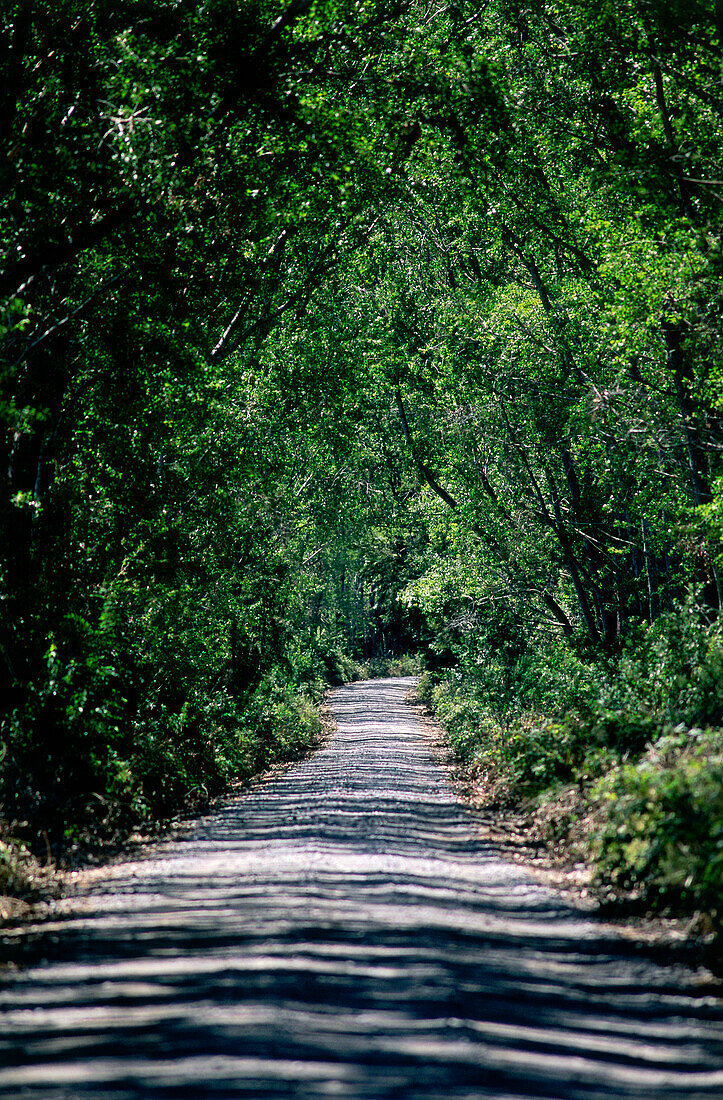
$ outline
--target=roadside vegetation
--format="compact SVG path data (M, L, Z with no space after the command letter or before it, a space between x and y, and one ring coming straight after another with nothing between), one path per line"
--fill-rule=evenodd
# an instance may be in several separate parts
M532 655L507 667L490 665L486 677L426 673L419 685L419 697L442 721L475 803L523 817L531 839L544 844L564 860L591 866L598 895L634 903L637 911L660 912L694 919L699 933L712 937L720 949L723 920L723 735L720 718L723 695L723 640L719 626L694 599L688 599L680 612L667 615L637 635L629 650L600 664L582 660L565 647Z
M118 836L186 810L315 743L323 687L358 675L428 668L425 692L500 804L557 799L556 830L575 834L602 877L659 905L700 908L720 925L721 823L723 424L723 125L720 14L713 0L454 0L116 0L11 0L0 11L0 423L0 788L4 867L20 842L40 862L68 860L93 837Z

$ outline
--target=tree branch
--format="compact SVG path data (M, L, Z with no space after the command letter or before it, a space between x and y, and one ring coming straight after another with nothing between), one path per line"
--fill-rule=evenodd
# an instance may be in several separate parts
M73 259L82 252L95 246L139 212L139 206L135 201L128 199L115 210L95 220L77 227L63 240L46 244L45 247L27 255L9 265L0 275L0 298L10 296L17 293L48 267L56 267Z
M404 435L415 463L424 480L433 491L437 495L453 510L457 510L458 503L436 480L431 472L418 455L410 430L400 391L398 386L395 390L395 397Z

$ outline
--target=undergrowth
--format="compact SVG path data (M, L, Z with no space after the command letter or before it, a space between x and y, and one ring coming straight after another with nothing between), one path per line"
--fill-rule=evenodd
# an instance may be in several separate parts
M322 682L294 684L272 669L244 699L235 699L224 689L205 697L193 694L174 706L167 702L137 708L131 719L123 721L122 707L93 707L87 691L78 691L72 677L58 678L46 697L35 698L26 713L14 713L3 729L5 750L1 773L4 813L0 834L4 842L0 862L0 879L4 874L7 894L21 890L24 851L64 866L101 843L119 840L136 828L155 828L175 817L203 811L212 797L228 789L232 783L247 781L275 764L300 758L317 742L321 732L319 704L323 690Z
M556 846L574 834L576 851L589 861L599 887L636 898L651 910L680 915L702 914L720 942L723 920L723 641L719 625L711 625L692 599L680 612L663 617L651 628L640 630L616 659L585 669L576 655L558 650L556 669L549 668L549 655L526 655L523 669L508 670L507 684L517 682L517 692L507 691L504 707L494 693L495 668L489 678L477 667L423 675L418 694L444 725L457 758L489 805L523 809L544 818L546 839ZM575 693L554 690L561 677L575 682ZM543 666L537 679L530 673L535 659ZM553 685L547 694L540 686Z
M0 897L12 897L35 900L43 893L43 888L47 881L47 870L41 864L19 840L12 838L0 841Z

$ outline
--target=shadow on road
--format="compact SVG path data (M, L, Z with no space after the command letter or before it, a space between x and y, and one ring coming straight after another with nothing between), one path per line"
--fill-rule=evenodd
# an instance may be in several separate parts
M664 1097L709 1098L723 1093L723 1013L719 1002L697 990L695 976L680 968L662 968L633 946L601 933L597 926L476 837L472 817L456 803L430 753L427 735L402 699L409 680L353 684L334 693L338 736L311 760L204 819L186 840L158 846L143 860L113 866L103 887L73 901L34 939L35 964L9 981L1 995L0 1097L62 1098L381 1097L415 1098L466 1097Z

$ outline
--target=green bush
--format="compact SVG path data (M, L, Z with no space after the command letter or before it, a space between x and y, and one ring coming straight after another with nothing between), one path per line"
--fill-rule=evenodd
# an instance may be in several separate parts
M166 820L179 813L198 811L234 780L245 780L279 761L297 759L317 740L321 727L317 704L321 694L321 682L297 686L281 670L271 671L253 691L238 699L225 686L204 694L202 685L188 684L186 692L173 695L161 687L145 693L141 702L128 709L119 675L90 650L85 662L64 658L58 646L49 645L45 675L38 680L24 707L13 711L3 728L4 755L0 775L8 833L19 835L43 854L47 837L58 860L97 838L116 836L146 822Z
M590 838L590 849L600 879L628 889L635 888L653 901L688 909L699 907L713 914L721 925L723 890L723 732L719 729L690 729L682 727L656 741L638 762L618 765L593 788L592 797L598 808L595 829Z
M501 675L500 654L491 654L488 662L464 663L456 670L422 676L419 697L441 717L459 759L466 763L484 758L485 765L502 769L513 792L530 794L557 783L598 775L602 759L616 763L636 760L679 722L689 726L719 721L723 715L723 641L720 625L708 622L708 613L691 594L679 611L662 616L651 627L639 627L629 638L625 651L594 668L575 655L562 639L557 646L539 653L529 649L505 669L507 707L492 697Z
M418 700L429 710L433 710L433 692L437 682L437 677L430 671L424 671L420 677L416 689L416 695Z
M317 709L309 698L299 689L283 681L280 677L270 676L259 686L244 715L244 729L246 744L251 750L250 760L252 772L258 772L280 761L298 759L314 742L321 732L321 723Z
M723 636L720 622L710 622L710 610L699 603L694 593L689 593L679 610L662 615L650 626L640 626L629 634L623 654L609 664L606 683L602 687L592 709L602 724L617 722L623 744L621 751L641 752L644 748L646 735L648 741L665 729L681 723L690 726L716 725L723 720ZM640 726L638 734L625 726Z
M395 656L381 655L370 659L363 664L364 678L402 677L419 675L422 671L421 659L416 654L404 654Z
M512 713L504 724L479 696L464 684L449 678L437 684L432 674L426 674L421 679L418 691L419 698L442 720L457 758L460 762L495 774L510 797L535 794L551 785L569 780L578 774L588 758L593 744L589 727L572 713L563 719L552 719L538 713Z
M600 883L637 895L653 906L666 906L681 913L706 912L721 931L723 886L723 731L719 726L723 704L723 645L720 625L709 623L706 611L691 597L679 611L662 617L652 627L640 628L619 657L609 659L597 678L581 671L577 682L585 687L575 707L564 693L565 708L554 708L554 675L543 676L538 698L547 700L548 713L510 709L504 716L489 703L489 677L470 678L469 669L423 675L418 695L443 721L458 761L484 777L489 796L497 802L517 804L521 798L538 800L547 826L555 817L553 806L570 806L550 834L558 841L573 820ZM528 668L516 696L518 706L534 697L525 685L531 658L527 653ZM517 661L515 677L523 666Z
M96 827L106 820L111 803L131 799L133 779L128 769L128 730L124 723L125 701L116 669L92 646L83 660L68 657L52 637L48 645L44 669L28 692L24 706L16 707L3 723L4 755L1 774L4 811L7 819L27 821L30 829L44 829L55 843L62 836L69 821Z

